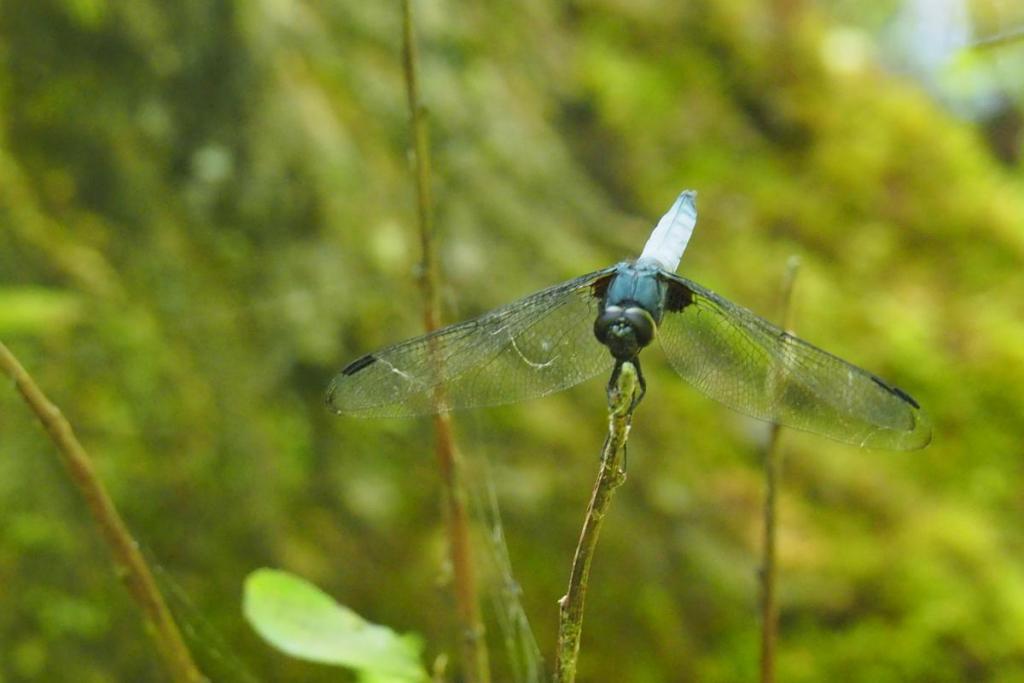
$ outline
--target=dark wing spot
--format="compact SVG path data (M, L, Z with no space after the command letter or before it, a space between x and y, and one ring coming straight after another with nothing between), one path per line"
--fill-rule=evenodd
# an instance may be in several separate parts
M916 409L920 409L920 405L908 394L899 388L894 386L889 385L876 376L872 376L872 380L878 385L890 393L896 396L912 406Z
M367 354L355 360L345 367L341 372L341 375L350 376L355 374L361 370L377 361L377 358L371 354Z
M920 409L920 405L908 394L899 388L897 387L891 387L892 392L917 409Z
M669 312L679 312L693 303L693 292L683 284L673 280L670 280L666 282L668 288L666 293L665 310Z
M607 275L597 280L590 285L591 295L595 298L603 301L609 286L614 275Z

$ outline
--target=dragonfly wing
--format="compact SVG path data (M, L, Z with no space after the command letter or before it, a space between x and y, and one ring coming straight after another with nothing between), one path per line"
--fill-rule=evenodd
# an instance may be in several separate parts
M931 440L931 428L926 416L912 397L878 377L792 335L756 315L689 280L661 270L660 275L668 284L667 310L657 335L672 366L683 378L705 394L744 414L861 446L905 450L921 448Z
M446 410L511 403L549 394L572 386L611 368L613 361L607 349L599 343L592 332L604 289L616 270L612 266L541 291L480 316L389 347L355 360L335 377L328 390L327 403L335 412L364 416L403 416L429 414Z

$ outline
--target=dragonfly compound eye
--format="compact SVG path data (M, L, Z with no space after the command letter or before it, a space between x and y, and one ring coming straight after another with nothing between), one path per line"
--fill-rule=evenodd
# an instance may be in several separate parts
M625 310L624 317L630 324L635 332L637 344L641 348L646 347L653 339L655 331L655 323L653 318L647 310L639 307L630 307Z
M629 360L635 357L639 351L653 339L655 324L651 315L643 308L631 306L625 309L619 306L607 306L595 321L594 328L595 335L600 342L607 346L615 357L622 360Z
M618 306L607 306L594 322L594 333L597 339L603 344L608 344L609 338L609 331L612 325L621 319L623 314L623 309Z

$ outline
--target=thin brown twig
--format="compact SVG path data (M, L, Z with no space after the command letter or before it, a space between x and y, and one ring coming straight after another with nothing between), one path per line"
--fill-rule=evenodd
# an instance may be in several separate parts
M42 424L57 448L62 464L81 495L111 553L117 575L122 579L142 613L146 628L153 639L171 679L177 683L200 683L207 680L199 671L140 551L93 468L90 458L59 409L44 394L29 374L4 344L0 341L0 367L13 381L18 391Z
M572 683L575 679L582 627L583 612L591 565L603 521L615 490L625 481L624 455L632 418L633 402L637 381L636 370L632 363L623 363L617 384L609 395L609 430L602 450L601 467L594 487L573 561L567 593L559 601L559 627L554 680L558 683Z
M972 42L967 47L973 50L982 50L991 48L1000 47L1014 43L1024 41L1024 26L1019 26L1008 30L979 38Z
M461 481L459 461L449 416L442 409L435 417L435 452L444 491L445 514L455 589L456 606L461 634L460 642L464 677L467 683L489 683L490 677L487 647L474 570L465 492ZM403 59L408 105L410 112L416 175L418 218L422 257L420 282L424 295L424 323L428 332L439 327L439 278L433 237L430 157L425 111L421 102L418 73L418 53L413 31L411 0L402 0L403 24ZM445 398L439 393L435 399L442 408ZM441 371L439 357L437 371Z
M773 422L764 456L765 497L763 513L762 562L760 575L761 583L761 603L762 633L760 671L760 683L775 683L775 654L777 637L776 560L777 489L779 473L779 441L781 426ZM780 296L783 328L789 331L792 326L792 293L799 266L799 258L793 255L788 261L783 277Z

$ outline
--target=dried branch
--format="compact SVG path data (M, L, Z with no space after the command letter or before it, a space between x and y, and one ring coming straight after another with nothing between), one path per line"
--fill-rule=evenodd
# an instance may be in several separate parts
M776 570L776 543L777 487L779 472L778 452L781 426L773 422L763 461L765 484L765 496L763 513L762 565L760 573L761 591L762 642L760 668L760 683L775 683L775 654L777 635ZM792 293L799 266L799 257L793 256L788 260L781 287L782 326L788 331L792 326Z
M1006 46L1016 42L1024 41L1024 26L1019 26L991 35L985 36L977 39L968 45L968 49L981 50Z
M436 457L444 491L445 511L450 557L453 569L458 619L461 631L461 646L464 675L467 683L488 683L490 678L487 648L473 563L465 492L461 482L459 461L449 416L442 411L435 417ZM408 104L410 112L415 162L418 216L422 258L420 284L424 294L424 321L427 332L439 327L439 280L433 235L429 145L425 111L420 99L417 46L414 38L411 0L402 0L403 22L403 60ZM443 406L443 395L434 397ZM441 360L437 359L439 373Z
M602 450L601 467L593 491L573 561L567 593L559 601L559 631L555 675L555 683L570 683L575 680L585 598L591 565L602 524L614 492L627 479L624 467L625 447L632 419L633 399L637 384L636 370L632 363L626 362L622 366L617 384L609 393L609 430Z
M142 613L148 631L161 655L172 680L176 683L200 683L207 680L199 671L139 549L94 470L90 458L59 409L49 401L32 378L4 344L0 341L0 368L11 378L22 397L43 425L56 447L66 471L81 495L111 553L117 575L122 579Z

